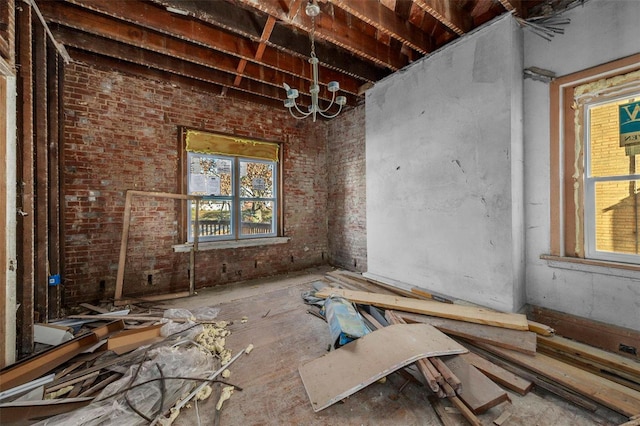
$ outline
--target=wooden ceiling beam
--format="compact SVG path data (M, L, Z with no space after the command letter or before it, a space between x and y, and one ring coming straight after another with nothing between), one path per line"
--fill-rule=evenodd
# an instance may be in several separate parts
M457 5L455 1L447 0L414 0L414 3L426 12L433 16L448 28L460 36L472 29L472 18L460 8Z
M181 16L169 13L162 7L137 1L112 0L107 2L98 2L86 0L71 0L66 2L43 2L51 12L50 18L69 10L78 9L70 6L72 4L81 8L125 22L185 40L219 52L285 72L312 81L311 71L306 59L270 47L265 49L259 62L255 60L256 50L255 44L251 40L231 34L189 17ZM355 94L362 82L368 80L353 74L346 76L334 69L320 67L320 72L325 82L338 80L345 91ZM368 77L380 78L379 76L369 75ZM55 3L51 7L48 3Z
M326 41L349 51L356 55L373 62L390 70L395 71L407 65L409 61L398 50L379 42L373 37L365 35L358 28L336 19L326 13L322 13L315 18L315 37ZM236 0L245 5L252 7L285 23L300 29L308 33L312 32L312 18L303 13L299 13L292 19L283 8L281 0Z
M260 61L264 53L266 46L266 42L269 38L274 27L275 23L275 18L269 17L265 25L255 57L256 61ZM234 84L235 86L239 85L247 63L247 59L242 58L237 68L237 75Z
M426 34L421 30L401 18L394 12L380 2L365 0L329 0L329 1L352 15L374 27L385 34L398 40L407 46L423 55L427 54L434 50L434 41Z
M525 16L522 5L522 0L499 0L500 2L507 11L514 12L517 16L521 17L525 17Z
M61 14L59 9L58 14L49 16L50 11L46 5L42 10L50 22L63 26L68 26L84 32L93 34L142 49L146 49L231 74L237 74L237 62L234 58L206 48L143 29L131 24L115 21L100 15L74 8L69 8L68 13ZM281 96L284 100L284 90L281 84L286 83L302 87L308 85L306 80L273 69L260 66L253 63L246 63L243 71L247 77L258 82L277 87L281 92ZM329 101L330 97L327 91L322 91L321 95ZM75 41L69 40L70 45Z
M258 42L267 17L242 10L225 1L207 2L196 2L188 0L150 0L155 4L167 7L175 7L204 22ZM370 61L354 56L343 49L323 43L316 43L316 53L321 62L320 65L358 79L370 82L375 82L389 75L391 71L380 66L376 67L372 66ZM266 50L262 61L266 63L269 50L285 52L298 57L306 62L310 53L309 39L307 35L290 29L277 23L267 44L274 48ZM95 3L88 0L68 0L68 1L88 3L88 7ZM112 0L108 3L122 3L122 0ZM303 12L293 13L292 17L305 14ZM330 63L322 62L323 58L330 58ZM328 76L327 78L340 81L342 86L342 80ZM124 3L136 3L128 0ZM326 75L325 71L320 72Z

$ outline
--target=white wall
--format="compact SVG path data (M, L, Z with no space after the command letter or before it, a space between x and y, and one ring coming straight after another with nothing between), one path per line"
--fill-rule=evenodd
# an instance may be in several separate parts
M528 303L640 331L640 274L599 267L587 267L568 269L556 267L540 259L540 255L548 253L550 245L549 172L549 88L547 84L527 79L524 84L525 140L526 291ZM525 68L533 66L553 71L559 77L640 52L640 2L631 0L591 0L562 14L572 20L565 30L565 35L556 35L550 43L525 30Z
M366 101L367 243L368 276L399 285L420 287L494 308L509 311L519 309L524 302L524 236L522 142L522 33L513 18L508 15L380 82L367 92Z

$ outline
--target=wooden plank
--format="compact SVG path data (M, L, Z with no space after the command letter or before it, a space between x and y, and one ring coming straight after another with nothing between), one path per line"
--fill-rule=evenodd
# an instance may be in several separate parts
M533 382L516 375L502 367L497 365L482 357L472 352L458 355L470 364L474 366L493 381L507 388L516 392L521 395L526 395L533 387Z
M467 421L473 426L482 426L482 423L468 407L464 403L461 399L456 396L449 396L448 398L460 412ZM448 395L452 393L453 389L446 383L444 385L445 391Z
M555 334L555 330L551 327L547 325L533 321L530 320L528 321L529 325L529 330L536 333L537 334L543 336L551 336Z
M462 384L461 388L455 391L459 397L470 409L475 414L481 414L485 412L489 409L505 401L509 400L508 394L463 358L458 356L444 357L440 360L452 371Z
M473 323L411 313L397 311L396 313L408 322L413 323L426 323L432 325L447 334L465 338L469 340L482 342L492 344L497 346L515 350L525 353L534 354L536 351L536 334L529 331L514 330Z
M0 416L3 424L12 425L21 425L32 424L48 417L69 412L88 405L94 398L63 398L59 399L36 401L25 401L0 404Z
M465 348L431 326L424 324L396 324L377 330L319 358L299 366L299 372L314 411L319 411L341 400L385 376L419 359L425 357L468 352ZM385 348L395 348L392 352Z
M487 359L496 365L501 367L511 372L516 375L532 382L537 386L561 397L590 412L595 412L599 406L594 402L575 392L570 390L565 387L555 383L550 379L532 372L478 347L469 344L465 344L469 349L476 353Z
M540 346L554 349L571 354L585 361L592 361L597 363L598 368L606 368L613 373L622 372L631 375L640 384L640 362L588 345L559 336L547 337L539 336L537 340Z
M108 314L110 311L106 309L87 303L80 303L80 306L84 307L92 311L103 314Z
M460 422L453 418L449 412L446 409L443 403L440 399L433 397L429 397L429 401L436 412L440 420L444 426L460 426Z
M65 343L10 367L0 371L0 391L26 383L43 375L80 353L83 349L96 343L98 340L95 334L91 333Z
M119 355L128 352L141 346L156 342L161 339L160 330L164 324L158 324L143 329L127 330L119 333L109 338L107 342L107 349L112 351Z
M413 299L399 296L386 295L338 289L326 288L316 293L316 297L328 297L333 294L339 295L355 303L369 304L380 307L453 319L501 327L519 330L528 330L529 326L525 315L497 312L482 308L443 303L434 301Z
M476 345L507 360L529 369L558 383L607 407L624 415L631 416L637 414L640 406L640 392L631 389L603 378L581 369L567 364L539 353L533 356L481 343L477 343Z

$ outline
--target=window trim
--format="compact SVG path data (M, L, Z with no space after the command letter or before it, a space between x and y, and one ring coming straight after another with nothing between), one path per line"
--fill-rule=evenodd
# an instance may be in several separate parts
M278 145L278 157L276 162L275 193L275 207L276 211L275 224L275 234L267 236L253 237L242 236L238 233L234 238L228 239L224 239L206 240L198 243L200 248L205 243L211 250L215 244L225 246L232 244L248 245L240 243L247 240L264 241L271 239L278 239L278 241L284 237L284 209L285 201L283 187L284 179L283 160L284 142L262 139L251 138L226 133L214 132L183 126L178 127L178 151L180 154L178 172L178 177L179 187L182 194L188 194L187 170L188 164L188 152L186 149L186 139L188 131L194 131L213 134L228 137L239 138L250 141L260 142L264 142ZM181 240L186 243L175 246L178 247L193 245L188 239L189 220L188 213L188 205L187 201L183 201L181 207L181 213L179 216L179 233ZM238 155L232 157L251 161L251 158ZM237 198L241 203L240 195L238 192ZM228 156L229 155L215 154L214 155ZM239 177L240 170L236 171Z
M576 191L576 187L585 188L583 162L584 149L576 150L576 141L574 101L574 92L579 86L603 79L640 70L640 53L631 56L558 78L550 83L550 243L550 256L557 258L585 258L584 205L584 191ZM619 262L610 262L613 268ZM577 165L579 173L573 174Z

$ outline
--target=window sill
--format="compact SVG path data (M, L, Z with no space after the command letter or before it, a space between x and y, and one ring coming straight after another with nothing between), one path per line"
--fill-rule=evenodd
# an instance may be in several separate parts
M547 255L541 255L540 259L545 260L549 267L576 271L603 274L603 275L616 276L635 279L640 279L640 265L588 259Z
M223 249L228 249L248 247L253 247L270 245L283 244L290 241L290 237L271 237L269 238L258 238L238 240L222 241L216 241L200 242L198 245L198 251L205 251ZM174 252L190 252L193 246L193 243L185 243L185 244L172 245Z

